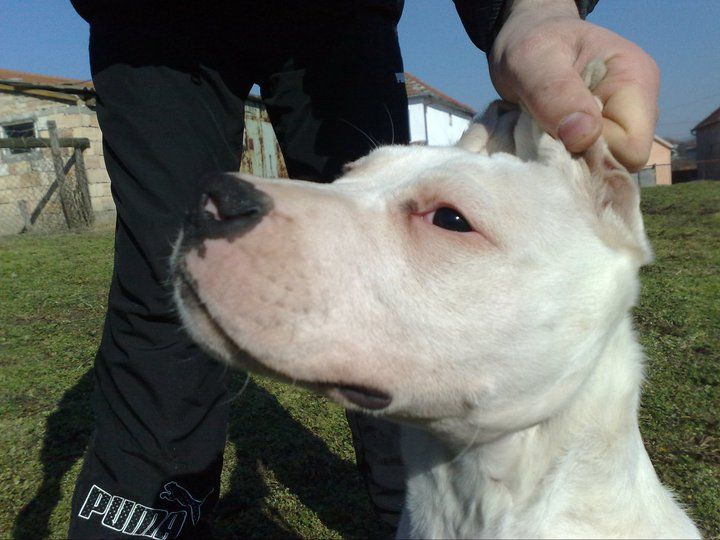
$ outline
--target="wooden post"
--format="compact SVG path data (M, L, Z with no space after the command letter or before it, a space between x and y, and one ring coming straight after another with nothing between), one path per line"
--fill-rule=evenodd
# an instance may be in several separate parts
M54 121L48 121L48 126L52 158L56 176L60 200L67 226L71 229L79 227L82 224L78 222L74 201L73 191L66 180L63 164L63 160L60 147L56 124Z
M83 152L81 148L75 147L74 152L75 167L77 184L81 200L81 212L86 226L91 226L94 222L94 214L89 190L89 186L84 161Z
M0 139L0 148L17 149L44 148L50 147L51 142L49 138L4 138ZM60 147L69 147L85 149L90 147L90 142L88 138L58 138L58 143Z

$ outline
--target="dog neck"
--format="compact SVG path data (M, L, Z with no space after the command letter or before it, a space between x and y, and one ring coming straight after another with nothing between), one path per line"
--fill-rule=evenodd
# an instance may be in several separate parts
M669 534L668 524L689 520L676 517L680 511L657 479L642 442L637 421L639 390L642 377L642 353L635 339L629 317L621 325L603 353L594 371L572 401L560 414L527 429L502 436L490 442L466 445L462 448L448 444L430 433L409 427L403 430L403 444L408 474L407 507L411 537L595 537L637 535L647 537ZM648 522L659 528L647 529ZM644 496L637 498L640 489Z

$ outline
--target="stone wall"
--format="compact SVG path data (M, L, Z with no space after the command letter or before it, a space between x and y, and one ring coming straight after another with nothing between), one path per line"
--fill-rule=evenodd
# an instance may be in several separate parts
M47 125L51 120L56 122L59 137L88 138L91 146L83 152L95 222L99 225L114 223L115 207L112 199L109 178L104 165L102 139L95 112L80 102L37 97L15 92L0 92L0 126L32 121L35 127L34 137L49 138ZM6 149L0 150L0 235L15 234L24 231L48 231L66 228L65 220L57 191L53 188L56 178L50 150L42 148L19 154L12 154ZM246 127L242 165L241 170L260 176L286 177L287 173L282 154L265 109L258 97L251 96L246 103ZM72 154L72 149L62 149L65 164ZM69 170L68 177L74 182L75 167ZM0 130L0 135L5 136L4 130Z
M59 137L89 138L91 146L83 152L95 222L101 224L114 221L115 211L110 192L109 178L105 170L103 159L102 138L95 113L81 102L72 102L32 96L14 92L0 92L0 126L4 126L33 121L35 128L34 137L48 138L48 121L56 121ZM57 230L66 227L57 191L53 187L56 179L50 149L34 149L29 152L13 154L9 149L1 149L0 154L0 235L13 234L25 230L34 231ZM73 149L62 149L63 161L67 163ZM73 166L67 173L72 181L76 170ZM34 223L29 223L34 216Z

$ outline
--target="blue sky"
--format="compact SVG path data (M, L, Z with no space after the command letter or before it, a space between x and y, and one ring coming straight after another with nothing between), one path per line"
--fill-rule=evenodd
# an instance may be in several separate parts
M653 56L661 68L660 118L657 131L661 136L688 137L690 129L720 105L720 0L601 0L589 20L612 30L637 43ZM464 32L450 0L407 0L399 30L406 70L457 99L479 109L496 97L488 77L485 56L472 45ZM87 54L87 25L73 11L68 0L0 0L0 67L4 68L85 79L89 77Z

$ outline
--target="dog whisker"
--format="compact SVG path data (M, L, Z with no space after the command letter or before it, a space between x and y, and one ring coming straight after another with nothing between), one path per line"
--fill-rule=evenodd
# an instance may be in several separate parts
M226 400L222 403L225 405L231 403L241 397L246 390L249 384L250 378L250 373L245 373L245 379L241 388L237 392L232 395ZM226 364L225 369L225 373L227 373L228 367Z
M391 140L390 144L394 146L395 140L395 135L394 124L392 116L387 105L388 104L383 103L383 106L387 114L390 123L391 131Z
M449 463L454 463L456 462L473 447L479 436L483 428L478 427L468 443L464 448L460 450L460 452L451 459Z
M347 120L341 118L340 121L345 123L357 131L365 137L371 144L371 149L376 150L380 145L379 141L374 139L366 132Z

